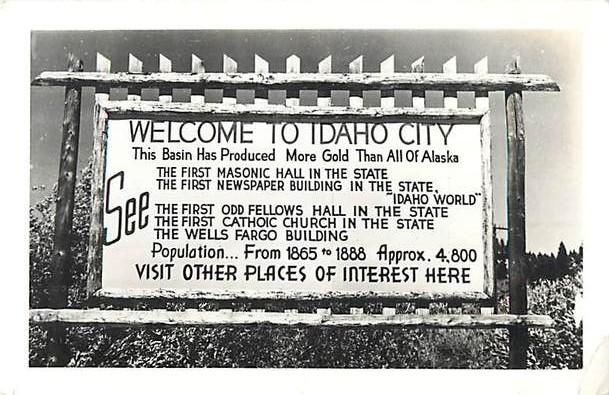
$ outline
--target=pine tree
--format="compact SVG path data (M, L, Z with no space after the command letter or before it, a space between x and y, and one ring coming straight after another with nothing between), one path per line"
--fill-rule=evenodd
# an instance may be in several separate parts
M563 276L569 273L570 265L570 259L565 246L563 242L561 241L559 246L558 251L556 258L556 262L555 267L557 277Z

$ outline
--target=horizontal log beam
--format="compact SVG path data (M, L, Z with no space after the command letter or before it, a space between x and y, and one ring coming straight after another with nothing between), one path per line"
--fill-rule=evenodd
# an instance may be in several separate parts
M288 73L270 73L266 74L248 73L129 73L123 72L117 73L45 71L32 80L32 86L91 86L102 89L114 87L131 88L173 88L218 89L270 89L313 90L325 89L346 90L418 90L476 91L480 92L513 90L526 91L560 91L559 85L548 76L537 74L486 74L464 73L454 74L432 73L395 73L391 74L371 73L352 74Z
M466 302L490 302L490 296L482 292L441 293L423 292L341 292L337 291L323 292L277 291L264 290L260 291L219 291L164 289L115 289L107 288L98 290L93 297L103 300L113 299L118 300L150 300L161 299L169 301L184 300L212 300L235 301L288 301L292 300L301 301L327 301L334 300L354 302L358 301L375 302L381 301L404 302L437 302L444 301L465 303Z
M407 107L401 108L394 108L366 107L362 108L344 107L329 107L266 105L205 103L207 104L177 102L165 103L153 101L111 101L103 103L103 108L108 114L110 118L119 119L154 118L158 119L186 121L219 120L262 121L311 121L318 120L327 122L329 118L344 122L353 121L383 122L396 121L403 122L458 123L479 123L485 111L473 109L459 108L455 109L435 108L420 109Z
M479 315L433 315L395 314L390 315L374 314L334 315L330 314L269 312L199 311L195 310L179 311L153 310L106 310L50 309L30 309L30 324L46 324L59 323L77 325L132 326L169 327L182 326L248 325L282 325L352 327L379 326L406 326L448 328L505 328L515 326L540 327L552 327L553 321L549 316L537 315L511 315L507 314L483 316Z

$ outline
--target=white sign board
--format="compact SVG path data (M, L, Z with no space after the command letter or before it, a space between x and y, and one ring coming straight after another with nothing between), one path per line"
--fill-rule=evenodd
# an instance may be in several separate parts
M151 119L109 119L105 163L103 224L105 235L102 253L102 289L201 291L220 294L263 297L276 294L327 297L346 295L405 296L420 294L451 294L484 293L488 288L490 205L489 147L480 124L366 123L332 121L318 122L174 121Z

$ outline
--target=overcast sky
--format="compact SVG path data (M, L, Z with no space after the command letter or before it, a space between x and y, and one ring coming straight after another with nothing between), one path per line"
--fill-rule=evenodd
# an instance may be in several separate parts
M128 54L132 53L143 61L143 71L158 71L158 54L162 53L173 61L173 71L189 72L192 52L203 59L207 71L222 72L222 55L226 53L238 62L239 71L252 72L255 52L269 61L270 72L285 72L285 58L294 53L301 57L301 72L316 72L318 61L332 54L332 72L348 72L348 63L360 55L364 56L364 72L377 72L381 61L394 54L397 71L409 71L411 62L425 55L425 70L432 72L442 72L442 64L452 56L457 56L458 71L472 72L474 63L488 55L489 72L501 73L513 54L521 54L522 72L548 74L558 82L561 88L560 93L524 93L527 163L526 203L527 209L527 244L530 251L555 252L562 239L570 250L582 244L582 206L581 185L582 171L580 38L576 33L559 31L301 31L233 31L178 31L32 32L31 78L45 70L66 70L66 54L70 51L83 59L86 71L94 71L97 51L112 60L112 71L127 71ZM57 178L63 107L63 88L33 87L31 91L31 203L35 202L48 193ZM492 124L494 209L496 225L505 226L505 164L506 158L504 100L502 93L491 94L491 120ZM79 168L86 163L92 148L92 113L93 91L87 87L83 95L81 138ZM472 94L459 96L461 108L473 105ZM437 106L441 104L438 93L428 93L428 105ZM367 97L366 104L374 104L377 98L372 94ZM117 97L126 93L116 92Z

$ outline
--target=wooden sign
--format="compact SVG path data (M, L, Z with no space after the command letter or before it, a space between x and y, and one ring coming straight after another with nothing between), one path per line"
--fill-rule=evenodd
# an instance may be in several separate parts
M239 298L282 299L379 298L446 300L450 299L483 300L493 296L489 117L482 110L393 108L387 109L324 108L136 102L102 102L97 105L96 183L91 252L90 293L103 297L172 297L225 299Z

